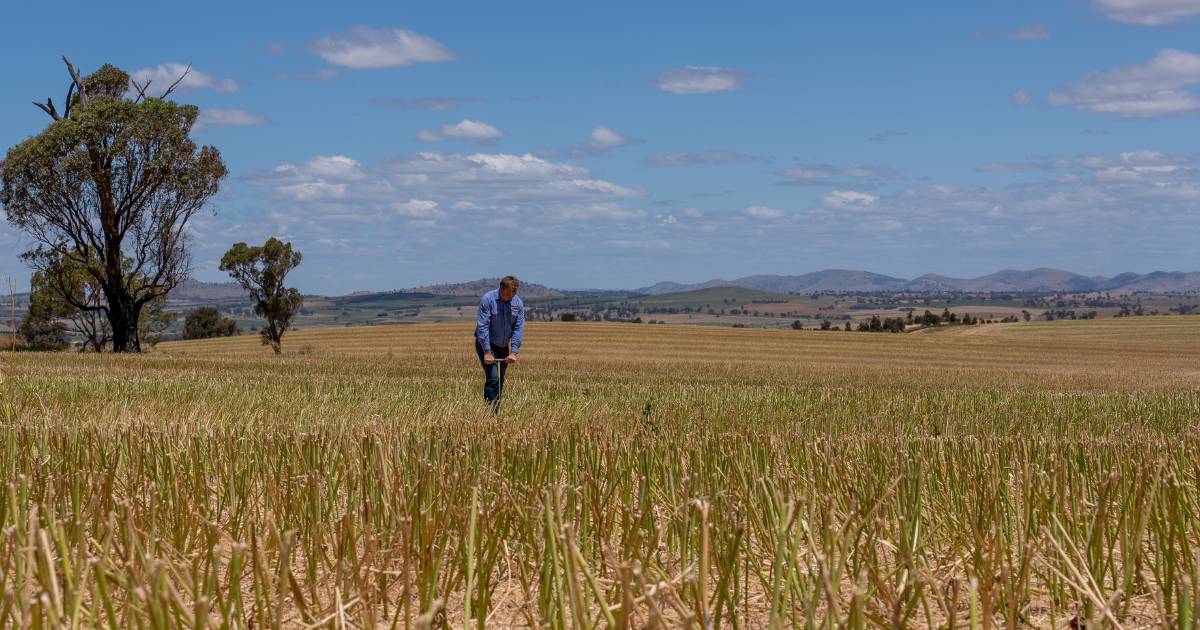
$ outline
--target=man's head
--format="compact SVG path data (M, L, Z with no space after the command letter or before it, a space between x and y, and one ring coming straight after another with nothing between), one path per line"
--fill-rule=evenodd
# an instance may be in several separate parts
M514 276L509 275L501 279L499 287L499 297L501 301L511 301L516 294L519 287L520 281Z

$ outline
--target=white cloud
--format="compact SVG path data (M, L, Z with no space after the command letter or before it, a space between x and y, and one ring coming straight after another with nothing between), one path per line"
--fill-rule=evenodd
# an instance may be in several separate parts
M579 206L568 206L558 209L553 213L558 220L575 221L588 221L598 219L612 221L621 221L643 219L648 215L645 211L638 209L633 209L609 203L598 203Z
M1050 33L1048 28L1044 23L1038 22L1020 27L1006 34L1009 38L1021 40L1035 40L1046 39L1050 37Z
M665 70L655 82L659 90L676 94L695 94L732 91L744 87L742 80L745 74L728 68L701 66L687 66L683 68Z
M1010 99L1013 104L1019 106L1026 106L1032 104L1033 100L1024 89L1019 89L1011 93Z
M393 204L393 208L398 215L414 218L434 218L440 216L442 213L437 202L433 201L413 198L406 201Z
M330 63L344 67L358 69L396 67L416 64L452 61L457 57L454 52L432 38L404 29L374 29L366 27L357 27L348 32L326 36L312 44L312 50Z
M630 140L626 137L605 126L595 126L591 131L588 138L586 148L594 152L603 152L629 144Z
M1047 100L1052 106L1069 106L1079 111L1110 114L1128 118L1143 118L1190 113L1200 111L1200 95L1184 89L1200 83L1200 55L1179 49L1163 49L1146 64L1128 66L1091 73L1051 93Z
M335 184L323 181L312 181L281 185L276 188L276 192L283 197L297 202L338 199L346 196L347 185L343 183Z
M439 128L419 131L417 135L418 139L424 142L438 142L449 139L458 139L487 143L503 137L507 134L492 125L474 120L465 119L457 123L443 125Z
M866 208L874 205L879 200L878 196L851 190L835 190L821 197L821 203L825 206L833 209L854 208Z
M1111 19L1122 23L1146 26L1159 26L1182 22L1200 14L1200 3L1196 0L1093 0L1092 5Z
M345 156L318 156L309 161L307 165L307 171L320 178L351 181L359 181L368 178L360 162Z
M838 165L822 164L806 164L781 170L777 174L785 179L781 184L797 186L826 186L837 185L839 178L864 179L902 179L901 175L895 169L885 166L857 164Z
M270 121L263 115L236 109L205 108L200 111L193 129L198 132L208 128L224 128L263 125Z
M754 219L765 220L775 220L783 218L787 214L783 211L778 209L765 206L751 206L745 209L744 213Z
M229 79L219 79L199 71L184 64L171 62L161 64L155 67L143 68L130 73L131 79L144 86L149 81L151 86L147 91L148 95L152 96L160 94L179 79L184 76L177 89L183 90L198 89L211 89L219 92L230 93L237 91L239 86L236 81Z
M427 204L479 211L498 208L507 204L560 209L560 204L586 209L593 215L616 216L623 208L590 208L586 205L641 196L643 192L593 177L586 169L574 165L552 162L531 155L419 153L389 160L367 167L347 156L320 156L303 163L285 163L246 178L251 185L268 190L276 196L295 201L340 203L356 212L369 214L384 206L401 213L429 213L433 208Z

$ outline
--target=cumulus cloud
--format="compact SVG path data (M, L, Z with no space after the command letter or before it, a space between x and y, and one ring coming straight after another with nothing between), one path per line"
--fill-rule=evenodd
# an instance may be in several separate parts
M362 165L357 160L344 156L318 156L309 161L305 166L305 170L318 178L342 181L360 181L367 179L368 175Z
M1079 111L1107 114L1128 118L1144 118L1192 113L1200 110L1200 96L1186 88L1200 83L1200 54L1176 49L1162 49L1147 63L1094 72L1087 75L1052 92L1047 99L1049 105L1071 107Z
M424 130L418 131L417 138L424 142L439 142L444 140L453 139L473 141L481 143L489 143L505 136L504 132L492 125L485 123L468 119L465 119L457 123L443 125L435 129Z
M399 215L408 217L425 219L438 217L443 214L436 201L418 199L414 198L403 202L397 202L392 205L393 210Z
M200 111L193 129L198 132L208 128L222 128L252 126L267 124L269 120L263 115L236 109L206 108Z
M885 166L854 164L841 165L821 164L805 164L781 170L776 174L785 179L779 184L794 186L828 186L837 185L846 178L860 180L867 179L871 180L902 179L901 175L895 169Z
M374 29L366 27L358 27L346 32L326 36L313 43L311 49L328 62L335 65L355 69L367 69L406 66L415 64L453 61L456 57L454 52L433 38L404 29Z
M193 68L189 69L187 64L171 62L152 67L144 68L135 71L130 75L131 79L143 85L150 81L150 87L147 91L148 95L155 95L159 94L182 77L183 78L176 90L211 89L220 92L228 93L237 92L239 85L232 79L220 79Z
M991 243L1003 243L1009 235L1031 229L1051 239L1069 238L1077 243L1090 238L1110 238L1114 234L1144 234L1149 226L1187 222L1196 225L1200 220L1190 219L1200 199L1200 172L1194 157L1174 155L1152 150L1134 150L1112 155L1083 155L1072 158L1031 160L1026 163L998 163L988 172L1053 172L1056 177L1013 183L1003 187L959 187L936 184L920 184L877 196L850 190L834 191L820 198L817 206L809 211L809 220L819 224L836 223L848 209L854 212L843 221L859 223L885 233L887 221L900 221L905 231L973 239L987 237Z
M640 191L595 178L585 168L549 161L530 155L476 153L470 155L424 152L390 159L368 167L347 156L320 156L303 163L283 163L269 170L256 173L247 178L248 183L280 199L308 203L314 215L322 215L334 208L336 217L342 213L377 219L393 213L412 218L439 217L449 208L456 211L475 212L500 209L514 205L531 211L537 209L560 218L635 216L639 211L610 204L644 195Z
M643 163L647 165L664 167L724 163L742 163L763 161L762 158L743 153L727 151L708 151L691 153L687 152L655 155L644 159Z
M624 146L630 143L630 140L626 137L605 126L594 126L589 135L586 144L587 149L596 152L603 152Z
M785 212L775 208L764 206L750 206L744 210L745 214L753 219L764 220L775 220L780 219L786 216Z
M821 197L820 201L825 206L832 209L855 208L866 208L872 206L878 201L879 197L871 194L850 190L835 190Z
M1122 23L1145 26L1161 26L1182 22L1200 14L1200 3L1195 0L1092 0L1093 7L1111 19Z
M579 144L562 148L551 148L542 150L537 153L544 157L551 157L560 155L587 156L600 155L630 144L636 141L608 127L602 125L598 125L593 127L584 141Z
M465 97L448 96L444 97L424 97L412 99L396 98L381 98L371 99L370 104L385 106L403 110L439 111L455 109L467 104L483 102L487 100L479 97Z
M1030 105L1034 102L1032 98L1024 89L1019 89L1011 93L1010 99L1013 104L1019 106L1025 106Z
M681 68L665 70L654 82L660 91L684 95L733 91L744 87L742 80L746 74L732 69L726 68L706 66L688 66Z

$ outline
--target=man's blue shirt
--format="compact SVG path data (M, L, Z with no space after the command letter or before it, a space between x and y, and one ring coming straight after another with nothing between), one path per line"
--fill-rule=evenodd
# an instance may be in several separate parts
M525 317L523 303L520 297L515 295L511 301L507 302L499 300L499 290L495 289L483 295L480 301L475 335L484 350L490 350L490 346L505 347L511 339L511 353L517 354L522 340Z

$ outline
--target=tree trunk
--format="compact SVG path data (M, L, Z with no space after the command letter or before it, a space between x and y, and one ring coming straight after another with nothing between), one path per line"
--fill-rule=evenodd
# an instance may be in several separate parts
M137 333L137 329L141 307L128 294L122 285L106 290L109 306L109 321L111 329L113 352L140 352L140 345Z
M270 320L267 328L269 341L272 348L275 354L281 354L281 338L282 334L273 320Z

